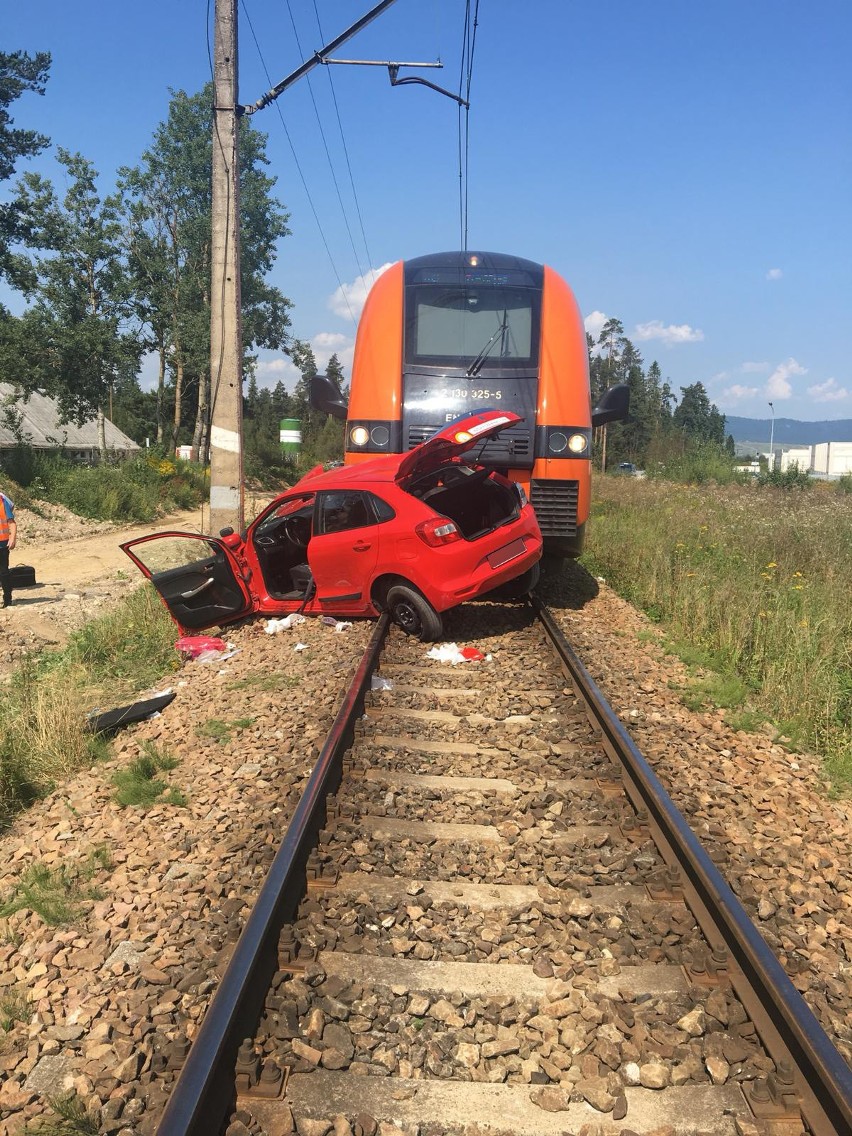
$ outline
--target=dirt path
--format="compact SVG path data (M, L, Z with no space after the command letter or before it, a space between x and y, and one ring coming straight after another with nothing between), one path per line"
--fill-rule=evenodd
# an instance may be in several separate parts
M99 614L100 610L137 587L143 578L119 545L134 537L168 529L203 533L209 513L201 508L169 515L154 522L124 526L84 520L56 507L47 508L48 516L41 516L22 509L17 510L19 542L11 557L12 565L32 565L36 573L36 586L14 591L12 607L0 610L0 675L14 667L26 653L43 647L63 644L70 632ZM259 505L247 501L247 517L252 518Z

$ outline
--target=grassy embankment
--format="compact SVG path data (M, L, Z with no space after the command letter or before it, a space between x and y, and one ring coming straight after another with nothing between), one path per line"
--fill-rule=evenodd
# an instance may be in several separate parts
M19 810L51 789L54 784L106 751L104 741L87 731L85 713L100 706L106 709L134 701L138 692L152 685L177 666L175 627L153 590L146 586L103 616L72 635L65 649L32 655L3 685L0 700L0 827ZM39 512L43 502L63 505L82 516L123 522L152 521L160 514L197 505L208 486L204 469L154 453L114 465L86 468L22 447L8 456L2 484L18 506ZM147 755L128 773L139 786L118 785L119 799L139 801L160 785L155 774L167 766L167 755Z
M152 521L164 513L195 507L209 490L205 468L154 451L122 462L91 467L77 465L60 456L39 453L27 447L20 447L4 455L4 468L0 476L7 486L6 491L18 506L25 506L39 512L39 502L60 504L83 517L127 523Z
M139 692L158 682L179 664L174 647L176 628L153 589L146 584L107 613L73 634L65 648L33 655L3 684L0 700L0 827L23 807L51 790L57 782L106 753L106 742L86 729L86 713L99 707L106 709L133 702Z
M671 649L696 668L696 680L683 699L695 709L707 703L727 708L727 719L734 728L753 729L765 721L773 722L790 745L822 754L832 792L849 792L852 783L852 496L824 482L789 490L753 485L684 485L663 481L598 476L595 480L593 513L584 564L665 628Z

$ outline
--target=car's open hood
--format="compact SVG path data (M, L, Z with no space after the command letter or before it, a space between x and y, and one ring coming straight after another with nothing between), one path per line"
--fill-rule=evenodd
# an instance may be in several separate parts
M414 475L424 473L436 468L447 460L461 455L487 439L496 436L500 431L521 421L521 416L507 410L487 410L461 417L452 422L406 454L400 462L395 478L398 483Z

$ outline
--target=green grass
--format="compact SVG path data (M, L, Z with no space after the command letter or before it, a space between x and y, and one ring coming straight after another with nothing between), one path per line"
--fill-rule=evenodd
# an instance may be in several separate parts
M802 478L788 478L784 484L706 485L598 477L584 565L662 625L668 647L698 672L686 696L693 707L728 706L730 723L774 722L784 743L823 755L831 792L848 792L852 787L852 616L848 599L852 591L852 495L825 483L802 484Z
M209 739L221 744L229 740L233 731L238 731L250 727L255 719L251 717L228 721L212 718L196 726L195 731L196 735L204 739Z
M241 679L232 681L226 685L226 689L233 691L242 690L255 690L259 692L271 692L297 686L302 682L298 677L279 672L273 672L247 676Z
M104 615L73 634L65 648L30 656L4 685L0 708L0 827L18 811L50 791L59 780L105 756L109 748L105 739L87 731L86 713L96 708L106 709L134 701L140 691L160 682L164 675L180 666L174 647L176 628L150 585L145 585Z
M98 1136L100 1126L97 1117L89 1112L84 1103L74 1092L60 1096L48 1098L48 1103L55 1116L47 1119L41 1118L28 1124L24 1132L32 1136Z
M30 1016L30 1006L28 993L25 987L16 985L11 987L5 987L0 995L0 1031L8 1033L17 1022L26 1022Z
M156 775L174 768L180 763L174 757L160 752L152 742L146 741L142 743L143 753L128 766L113 775L113 782L116 787L115 800L124 807L148 808L157 803L164 803L182 807L186 807L187 799L181 791L170 787Z
M55 453L40 453L27 446L19 446L3 454L3 469L13 484L13 498L19 505L38 509L38 501L59 504L82 516L125 523L152 521L167 512L196 507L208 491L207 474L201 466L175 459L164 452L150 451L136 457L92 467L81 466Z
M91 850L84 861L64 864L54 868L40 862L30 865L21 875L11 894L0 902L0 918L6 918L22 910L32 910L49 926L60 926L74 923L81 913L82 905L89 901L102 898L102 893L90 883L95 873L112 865L108 852L103 846Z

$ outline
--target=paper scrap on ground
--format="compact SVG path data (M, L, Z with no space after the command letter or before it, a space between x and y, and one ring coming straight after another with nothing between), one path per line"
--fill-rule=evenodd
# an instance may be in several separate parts
M283 618L279 619L274 618L267 620L265 627L265 632L271 635L285 630L289 630L302 623L306 622L306 617L300 614L295 612Z
M485 655L476 648L472 647L459 648L456 643L444 643L430 649L426 657L442 662L449 662L454 665L465 662L474 661L491 661L491 655Z

